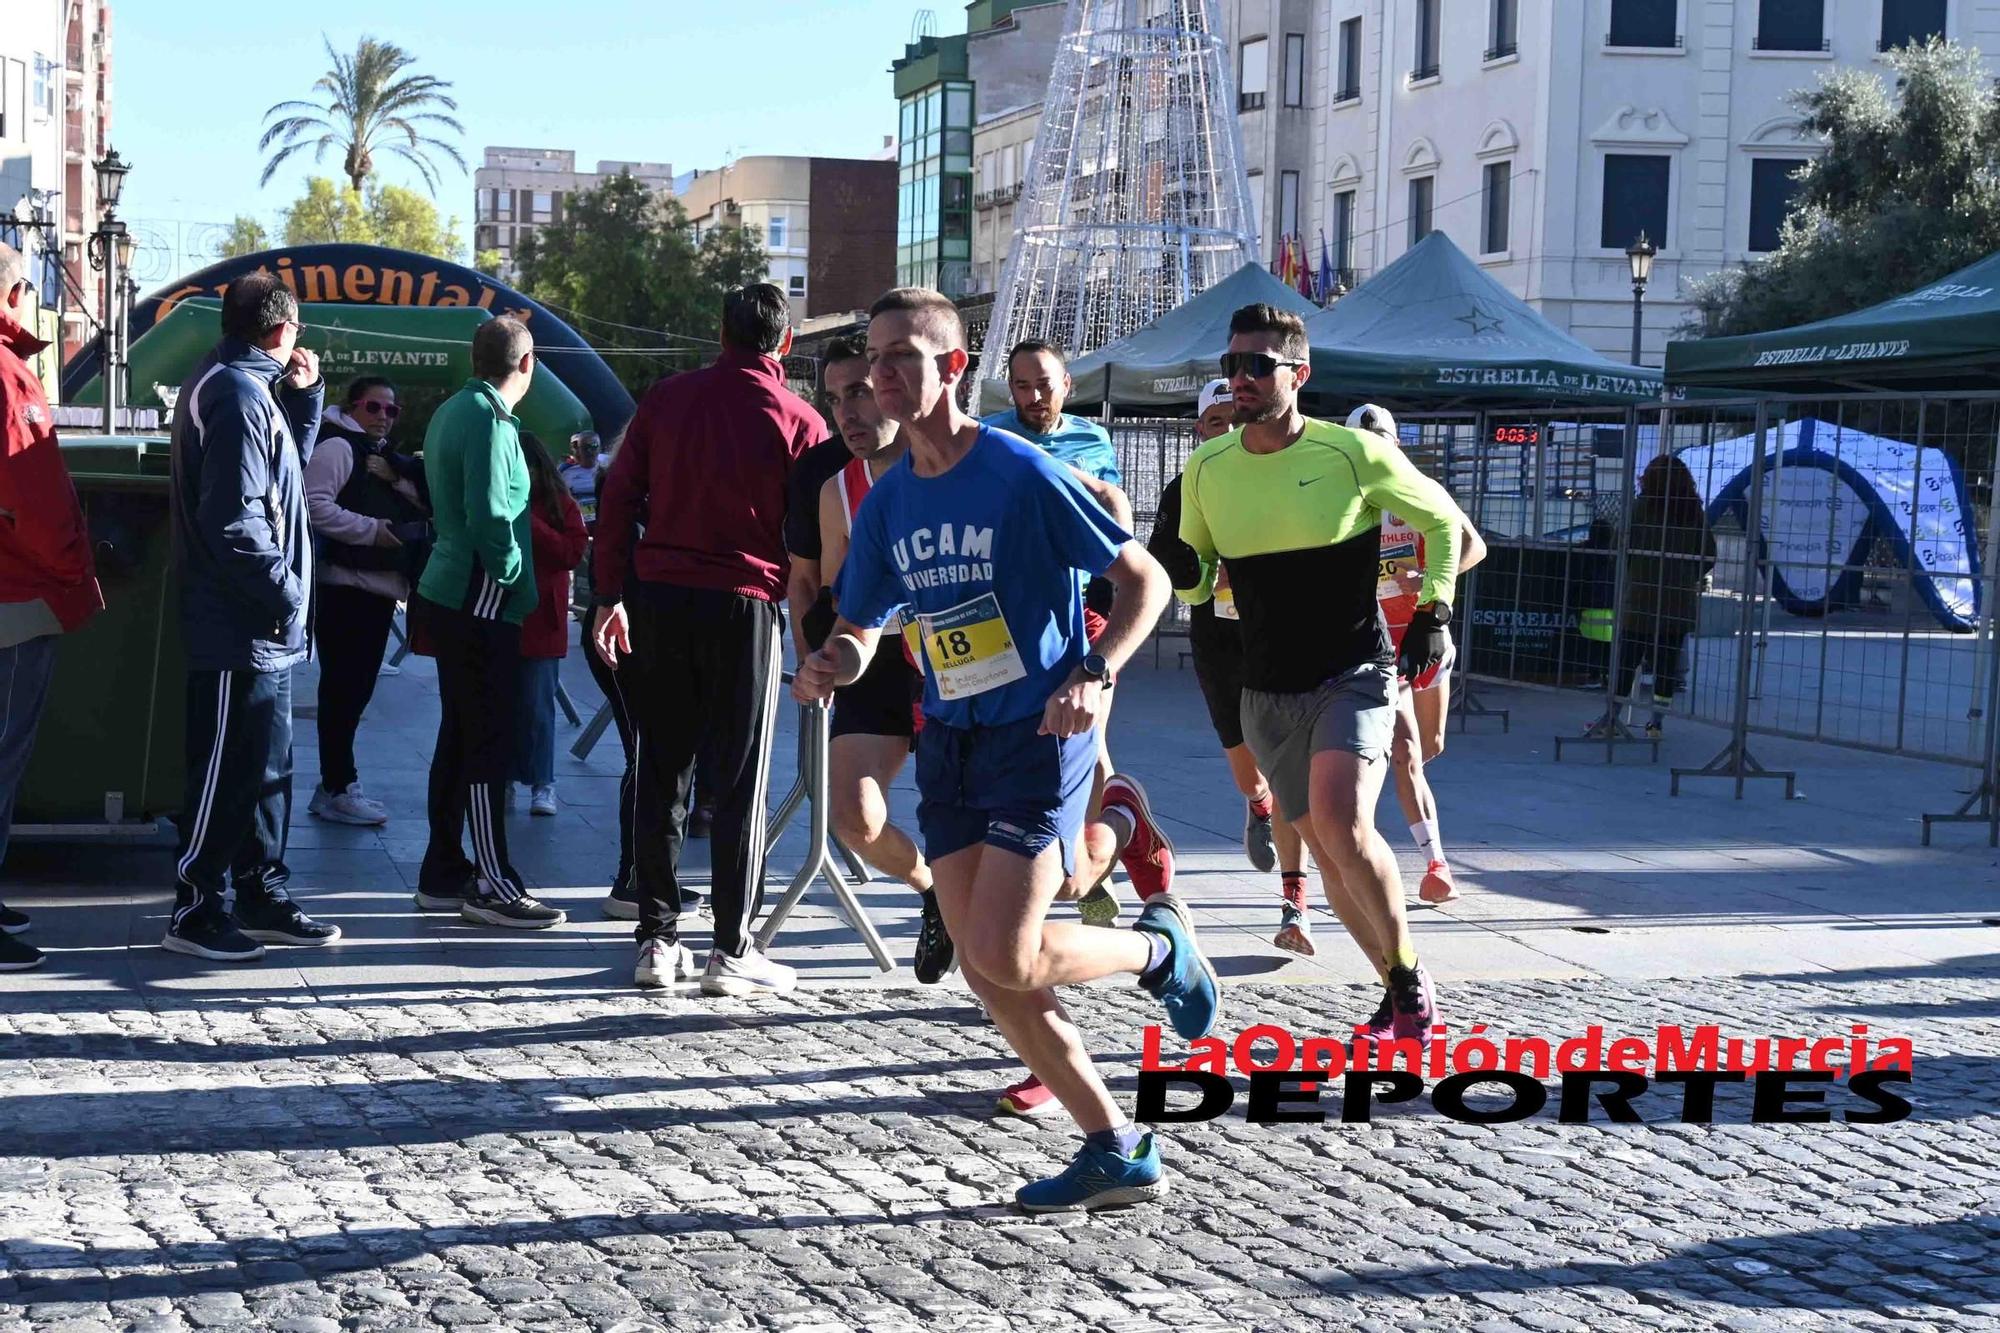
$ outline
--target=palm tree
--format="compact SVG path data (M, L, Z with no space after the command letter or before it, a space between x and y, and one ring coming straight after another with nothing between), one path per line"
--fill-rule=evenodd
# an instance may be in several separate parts
M432 76L405 72L417 58L396 45L363 36L352 57L337 53L323 36L332 66L312 87L325 98L324 103L294 100L280 103L266 111L268 126L258 144L261 151L280 145L264 167L260 184L267 184L286 160L310 146L318 163L330 147L344 151L343 171L358 192L374 169L378 149L413 163L434 194L439 181L430 154L443 153L464 172L467 164L458 149L428 132L439 126L463 134L459 121L432 108L456 111L456 101L446 93L452 84Z

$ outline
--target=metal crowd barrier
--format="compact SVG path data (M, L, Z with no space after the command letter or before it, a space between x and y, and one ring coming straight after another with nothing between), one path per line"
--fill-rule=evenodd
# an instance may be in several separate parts
M852 852L832 836L829 825L829 710L821 703L800 706L800 758L798 778L770 825L765 846L774 845L802 806L809 806L809 855L780 900L767 914L755 937L758 948L768 952L771 943L816 879L824 878L849 926L860 936L882 972L895 971L896 963L869 916L858 900L839 862L843 860L858 882L866 882L869 874Z

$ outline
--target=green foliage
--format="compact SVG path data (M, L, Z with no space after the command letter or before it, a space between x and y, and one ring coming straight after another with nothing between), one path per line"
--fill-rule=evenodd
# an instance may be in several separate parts
M305 192L285 213L284 239L287 245L337 242L382 245L455 261L464 252L455 217L441 223L435 204L415 192L398 186L370 187L365 194L322 177L309 178Z
M607 358L635 395L665 373L698 365L712 354L712 346L671 339L666 334L714 340L723 296L730 287L763 280L768 265L758 228L714 228L697 244L681 204L623 173L565 201L563 220L522 238L514 251L520 291L571 315L580 333L599 348L617 348Z
M474 265L475 270L488 277L499 278L503 266L502 253L496 249L487 249L475 252Z
M265 228L253 218L246 215L238 215L233 221L225 238L219 248L219 258L233 258L255 253L270 248L270 237Z
M1826 137L1827 151L1802 169L1778 250L1761 261L1690 283L1686 294L1695 306L1684 331L1695 336L1751 333L1839 315L1929 283L2000 249L2000 103L1977 53L1954 42L1937 40L1884 55L1899 80L1895 93L1873 72L1843 69L1793 97L1807 133Z
M375 153L384 152L413 164L433 194L439 185L433 155L448 157L463 173L467 165L456 146L434 136L435 129L463 134L463 126L446 112L457 110L448 81L409 72L417 57L397 46L364 35L352 55L340 54L322 37L331 67L311 87L322 101L287 100L266 110L268 125L258 144L261 152L277 148L267 160L259 185L268 185L281 166L294 155L310 147L318 164L330 148L342 153L342 172L359 192L376 169Z

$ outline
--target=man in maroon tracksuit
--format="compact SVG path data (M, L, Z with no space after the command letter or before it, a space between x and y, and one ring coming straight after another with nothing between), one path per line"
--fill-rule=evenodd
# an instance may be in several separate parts
M722 353L712 365L660 381L641 402L600 491L594 558L594 644L606 663L630 676L623 691L637 731L634 868L639 904L637 984L652 986L696 977L694 957L678 940L682 899L678 876L692 769L705 740L712 746L717 800L711 839L714 947L700 976L705 994L738 995L789 991L796 975L752 948L750 927L761 904L770 748L781 675L780 613L789 568L783 533L789 477L799 456L828 435L820 415L787 389L780 361L791 345L788 304L778 287L760 284L731 292L723 303Z

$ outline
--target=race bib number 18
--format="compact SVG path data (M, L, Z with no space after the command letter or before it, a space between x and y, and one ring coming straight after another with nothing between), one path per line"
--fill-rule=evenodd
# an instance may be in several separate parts
M972 696L1026 678L1026 670L994 596L990 592L942 612L918 617L926 659L942 699L951 700Z

